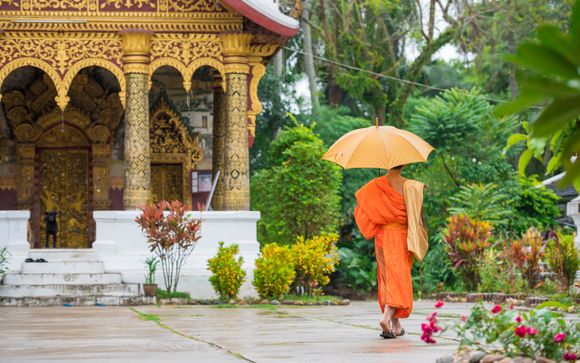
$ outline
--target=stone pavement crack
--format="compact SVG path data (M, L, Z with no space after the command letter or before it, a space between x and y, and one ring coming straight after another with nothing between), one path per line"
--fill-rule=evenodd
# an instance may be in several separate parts
M195 341L206 344L214 348L221 350L226 353L239 359L252 363L258 363L238 353L230 350L216 343L199 338L188 335L177 330L173 328L162 322L158 315L154 314L148 314L140 311L134 308L130 308L133 312L137 314L140 318L147 321L151 321L155 323L160 327L174 334L190 340Z

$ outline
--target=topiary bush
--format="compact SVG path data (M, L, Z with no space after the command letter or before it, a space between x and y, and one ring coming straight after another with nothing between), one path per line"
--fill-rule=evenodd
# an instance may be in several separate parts
M292 247L292 256L296 271L296 277L295 284L300 290L309 295L315 295L320 293L320 289L329 283L330 279L329 275L335 271L335 266L339 261L339 256L337 250L336 244L338 240L338 235L334 234L317 236L309 239L302 237L298 238L296 243Z
M275 243L271 243L262 247L260 257L256 259L255 263L254 278L253 283L260 297L264 299L278 298L288 293L296 275L292 256L292 252L288 246L281 246Z
M228 301L236 298L241 286L245 279L246 273L242 268L244 258L240 256L236 260L236 256L239 252L239 246L235 244L225 247L224 242L220 242L218 251L215 257L208 260L208 268L212 273L209 280L214 290L221 300Z

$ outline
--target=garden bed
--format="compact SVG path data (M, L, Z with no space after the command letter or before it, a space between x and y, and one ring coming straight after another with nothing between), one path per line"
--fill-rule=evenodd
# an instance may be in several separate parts
M275 299L271 300L255 298L245 298L234 300L225 301L218 299L193 299L186 293L179 293L168 294L164 292L157 295L157 304L162 305L208 305L233 306L269 305L278 306L276 305L297 306L343 306L350 305L350 300L334 296L321 296L315 297L290 295L278 300Z

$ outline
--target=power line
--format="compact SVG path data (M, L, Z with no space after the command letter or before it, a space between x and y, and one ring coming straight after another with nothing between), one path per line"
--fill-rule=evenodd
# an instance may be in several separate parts
M383 74L368 70L358 67L346 64L312 54L307 53L301 50L285 47L283 48L292 52L299 53L303 55L310 55L315 58L323 62L330 63L344 68L361 72L369 74L378 77L409 84L416 86L421 87L432 90L441 91L447 91L448 89L433 86L392 76ZM509 103L509 101L491 98L483 96L476 96L482 98L488 101L498 103ZM532 108L539 109L543 109L543 107L535 106L530 107Z

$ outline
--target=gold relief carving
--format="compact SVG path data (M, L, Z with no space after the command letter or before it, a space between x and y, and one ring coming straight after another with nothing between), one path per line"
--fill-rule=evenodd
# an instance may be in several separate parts
M110 185L111 189L116 190L123 190L124 188L124 178L120 176L111 176L110 179Z
M248 33L224 33L220 35L223 45L223 52L224 56L228 57L237 56L247 56L250 52L250 42L252 38L252 34Z
M125 31L121 31L120 33L123 43L123 69L125 73L139 73L148 74L148 66L150 62L150 55L151 39L153 35L153 32L140 30L129 30Z
M247 74L250 72L250 68L247 64L243 64L236 63L232 64L226 64L225 67L225 73L232 73Z
M105 8L108 6L112 6L116 9L121 9L122 7L128 9L135 8L140 9L146 6L148 6L152 8L156 8L156 3L149 0L102 0L100 4L101 9Z
M176 12L219 12L224 10L220 3L216 0L181 0L177 1L168 1L168 10Z
M110 209L109 189L110 167L111 144L93 144L92 147L93 185L93 201L94 209L99 210Z
M125 115L125 170L125 183L124 200L125 208L132 209L148 204L150 201L150 154L148 101L147 78L147 74L133 73L126 74L127 84L127 103Z
M226 96L226 127L225 148L224 197L223 210L249 210L249 158L247 124L247 74L226 74L228 86Z
M18 125L14 131L15 137L18 142L32 142L37 139L40 135L40 130L31 124L27 123Z
M17 177L15 176L0 176L0 190L17 190Z
M258 57L267 57L271 56L280 48L280 44L272 43L270 44L260 44L252 45L250 48L250 55Z
M212 166L214 179L218 170L220 174L215 190L212 201L212 206L214 210L223 210L223 201L225 169L225 144L226 128L225 117L226 107L224 91L219 84L214 90L213 129L213 139Z
M87 134L91 140L95 143L101 143L99 144L109 143L111 139L111 133L108 128L105 127L101 125L95 125L87 131Z
M32 199L34 187L34 174L35 168L34 164L35 154L35 148L34 144L18 144L16 149L18 158L18 179L19 181L17 185L17 207L20 209L28 209L32 207Z
M178 195L169 191L175 188L168 184L175 184L175 178L174 174L177 169L172 165L179 164L180 175L179 192L180 200L188 204L191 203L191 172L203 157L203 153L199 145L198 136L192 137L179 115L169 104L166 96L162 95L150 118L151 163L158 166L151 171L152 179L152 184L151 188L153 201Z
M171 14L165 19L158 22L154 20L152 15L162 17L164 14L149 14L140 12L138 13L127 13L125 14L113 13L109 16L115 16L122 15L127 18L123 20L117 20L113 23L103 20L96 20L101 22L79 23L52 23L0 22L0 29L7 31L33 31L84 32L116 32L129 29L140 28L151 31L158 32L194 32L217 33L227 31L241 31L243 26L241 17L235 18L217 18L199 17L199 14L192 13L188 14ZM136 21L133 16L138 16L148 18L149 22L145 23ZM70 19L71 14L63 14L65 16ZM45 14L47 15L54 16L54 14Z
M87 139L81 131L66 124L62 126L55 126L42 134L42 135L36 143L36 147L68 147L72 146L85 147L89 145L89 143Z
M86 34L45 33L19 32L13 33L7 32L0 39L0 84L15 69L26 66L36 67L46 72L54 84L57 91L56 102L60 109L64 110L69 101L68 90L72 81L80 69L91 66L100 66L110 71L118 78L121 88L121 93L124 93L124 82L120 71L122 50L119 37L114 34Z

